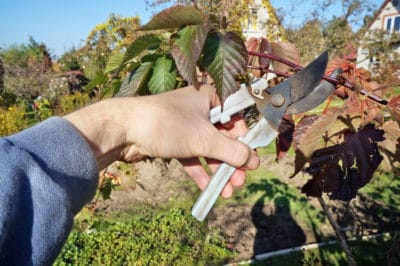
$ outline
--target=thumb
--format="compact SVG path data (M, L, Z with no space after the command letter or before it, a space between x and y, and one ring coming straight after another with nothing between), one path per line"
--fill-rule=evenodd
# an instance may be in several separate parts
M211 147L209 153L206 157L213 158L227 163L237 168L252 169L256 169L259 164L259 159L257 155L250 147L243 143L237 140L228 137L222 134L217 130L215 135L212 139Z

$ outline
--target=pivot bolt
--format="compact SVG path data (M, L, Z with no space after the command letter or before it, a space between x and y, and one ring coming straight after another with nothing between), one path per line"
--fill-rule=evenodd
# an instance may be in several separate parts
M271 97L271 101L272 105L276 106L274 107L279 107L283 105L285 103L285 99L283 95L278 93L276 94L272 94Z

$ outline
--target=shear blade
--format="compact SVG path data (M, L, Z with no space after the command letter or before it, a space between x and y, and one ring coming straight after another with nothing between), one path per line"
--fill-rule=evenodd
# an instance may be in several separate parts
M291 102L294 103L298 102L301 99L310 94L317 85L318 85L324 74L327 66L328 58L328 54L326 51L302 70L289 79L289 83L291 88L291 98L292 96Z
M332 93L336 89L336 85L332 83L325 80L316 87L307 95L303 98L296 102L295 102L289 106L286 111L286 114L296 114L308 111L319 105L325 101ZM335 78L342 73L342 69L336 69L329 77Z

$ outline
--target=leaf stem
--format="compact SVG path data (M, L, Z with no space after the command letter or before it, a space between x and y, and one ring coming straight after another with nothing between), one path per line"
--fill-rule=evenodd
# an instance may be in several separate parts
M291 67L296 71L299 71L305 68L295 63L285 59L279 57L271 53L262 53L250 51L248 51L249 56L250 55L267 58L287 65ZM344 79L344 81L338 80L340 79L333 78L327 75L324 75L323 78L328 81L335 84L336 85L340 85L350 89L355 92L355 88L354 86L348 79ZM359 93L366 96L372 100L378 103L383 105L387 105L388 102L385 100L376 95L369 92L364 89L360 89ZM284 73L280 73L283 74L282 76L288 77L288 74ZM262 71L264 69L258 68Z

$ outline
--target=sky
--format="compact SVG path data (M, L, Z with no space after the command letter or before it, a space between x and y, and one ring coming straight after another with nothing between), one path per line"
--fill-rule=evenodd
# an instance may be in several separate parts
M125 17L132 16L140 16L142 24L146 23L157 10L146 8L145 0L68 0L0 0L0 47L4 48L10 45L15 44L27 43L31 35L36 41L45 43L49 49L51 54L58 56L74 47L78 47L84 44L84 40L96 25L105 22L111 13ZM312 0L303 0L301 5L298 5L284 17L286 23L294 23L303 19L312 8ZM276 8L280 8L285 7L287 11L288 3L294 1L271 0L272 5ZM334 8L325 11L326 16L331 16L336 13L341 15L341 11ZM378 7L382 4L383 0L370 0Z
M45 43L52 54L60 55L74 46L78 47L83 44L86 37L95 26L106 21L111 13L126 17L131 16L140 16L142 23L148 21L154 11L147 10L144 0L80 0L82 1L67 0L0 0L0 47L6 47L12 44L16 44L27 43L31 35L36 41Z

